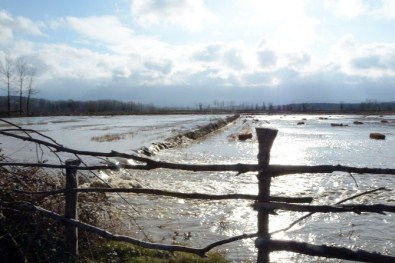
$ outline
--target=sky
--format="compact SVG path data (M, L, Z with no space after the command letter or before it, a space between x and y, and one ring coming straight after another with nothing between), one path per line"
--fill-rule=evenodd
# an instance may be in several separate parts
M267 103L280 104L313 102L356 103L366 101L395 101L395 0L156 0L72 0L64 1L42 0L0 0L0 58L7 56L14 58L22 57L37 70L35 84L39 92L36 96L40 98L85 100L110 99L148 103L165 106L214 105L218 103ZM3 88L0 93L6 94Z

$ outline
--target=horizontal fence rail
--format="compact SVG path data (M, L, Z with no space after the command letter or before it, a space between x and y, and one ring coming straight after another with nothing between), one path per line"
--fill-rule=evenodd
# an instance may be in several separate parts
M270 165L270 153L273 142L277 134L277 130L262 128L256 128L259 145L258 164L179 164L159 161L133 154L127 154L114 151L108 152L81 151L65 147L46 135L31 129L24 129L5 120L0 120L14 127L0 130L1 135L35 143L42 147L46 147L55 154L62 153L74 154L78 159L63 162L59 156L60 164L40 163L0 162L0 167L31 167L51 169L66 169L66 185L65 189L31 192L14 190L19 194L47 196L54 195L65 195L65 214L61 215L28 202L5 202L0 199L0 209L11 209L28 212L35 212L64 224L66 228L65 235L66 250L70 258L78 258L78 230L94 233L109 240L126 242L146 248L191 253L201 256L205 256L207 252L219 246L247 238L256 238L255 244L258 249L257 262L270 262L270 252L277 251L288 251L307 255L358 261L365 262L395 262L395 257L361 250L353 250L345 248L322 245L315 245L301 242L270 239L271 235L280 231L286 231L298 222L315 213L338 213L351 212L359 214L366 212L384 214L388 212L395 213L395 206L381 204L365 205L345 205L341 203L373 192L390 190L383 187L361 193L345 199L333 205L302 205L313 201L313 197L294 197L272 196L270 192L271 178L284 175L297 174L322 174L338 172L343 172L351 174L395 175L395 169L371 168L364 168L336 165L317 165L313 166L295 165ZM236 199L255 201L253 206L258 212L257 233L245 234L218 241L201 248L194 248L178 245L167 245L142 241L128 236L118 235L78 220L78 194L83 192L122 193L151 195L187 199L215 200ZM117 170L122 169L137 170L168 169L184 170L193 172L200 171L225 171L236 172L236 175L249 172L257 173L258 183L258 195L238 194L226 194L220 195L196 193L185 193L154 189L134 188L79 188L77 176L78 171ZM269 232L270 215L276 215L276 210L310 212L286 228L272 233ZM108 157L118 157L135 160L138 164L130 165L118 165L109 162L103 165L88 166L83 163L79 156L88 156L101 158Z

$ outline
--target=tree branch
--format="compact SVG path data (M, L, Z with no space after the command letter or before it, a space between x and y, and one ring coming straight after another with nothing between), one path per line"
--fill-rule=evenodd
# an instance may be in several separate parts
M395 262L395 257L381 254L377 253L373 253L362 250L353 251L353 250L345 248L334 247L325 245L313 245L308 243L293 241L268 240L260 245L258 241L258 246L266 245L266 242L268 242L270 251L287 251L314 256L330 258L335 258L339 259L356 261L365 262L375 262L390 263Z
M291 174L314 173L312 174L320 173L324 173L343 172L361 174L388 174L395 175L395 169L371 168L366 168L368 167L362 168L353 167L338 165L317 165L313 166L297 165L270 165L268 170L276 176Z
M89 193L92 192L119 193L123 193L146 194L153 195L166 196L187 199L216 200L233 199L257 200L257 195L239 194L213 195L209 194L195 193L188 193L176 192L161 190L154 189L134 188L77 188L73 189L69 189L69 191ZM311 203L314 198L308 197L280 197L272 196L269 200L277 202L294 203ZM17 190L13 190L18 193L32 195L50 195L63 194L67 191L64 188L59 190L52 191L30 192Z
M307 212L318 212L322 213L341 212L353 212L359 214L362 212L369 212L383 214L387 212L395 213L395 206L379 204L369 205L352 205L354 204L346 205L317 205L313 206L309 205L301 205L281 203L264 203L260 202L262 203L257 203L253 206L257 209L274 210L278 209L290 211Z
M395 175L395 169L369 168L361 168L338 165L318 165L314 166L294 165L270 165L267 167L261 167L256 164L246 164L222 165L214 164L210 165L206 164L179 164L157 161L147 158L131 154L122 153L114 151L103 153L105 152L83 151L64 147L56 143L45 141L27 136L18 135L0 129L0 134L20 139L25 141L29 141L52 148L55 151L73 153L71 154L99 157L118 157L135 160L139 162L146 163L146 165L136 166L137 165L108 166L107 169L115 169L119 168L130 169L143 169L148 170L160 168L171 169L194 171L235 171L239 174L249 172L264 170L274 176L272 177L289 174L314 173L325 173L342 172L362 174L388 174ZM106 169L102 166L93 166L89 167L78 167L82 170ZM59 168L49 166L46 168Z
M341 200L341 201L334 203L336 204L340 204L350 200L354 199L358 197L372 193L378 191L383 190L390 191L390 190L384 187L379 187L381 188L378 188L360 193L347 198ZM315 214L315 212L311 212L303 216L296 220L286 227L282 229L277 230L269 234L273 235L277 233L286 231L290 229L295 225L298 223L314 214Z

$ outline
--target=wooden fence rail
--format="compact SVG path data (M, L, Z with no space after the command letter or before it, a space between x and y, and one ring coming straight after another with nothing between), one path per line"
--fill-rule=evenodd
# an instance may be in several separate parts
M297 211L314 213L343 212L352 212L356 213L371 212L383 214L387 212L395 213L395 206L379 204L371 205L341 205L343 201L379 190L385 190L385 188L380 188L350 197L340 202L336 205L324 205L316 206L299 204L312 202L312 197L286 197L272 196L270 192L271 178L282 175L303 173L308 174L342 172L364 174L388 174L395 175L395 169L367 168L361 168L337 165L300 166L280 165L270 165L270 151L278 130L263 128L256 128L259 146L258 164L208 165L177 164L152 160L148 158L113 151L108 153L75 150L62 146L50 138L36 131L24 129L15 125L13 129L0 129L0 134L19 139L36 143L49 148L52 152L62 152L71 153L77 156L114 157L121 157L135 160L140 164L119 166L112 164L96 166L81 166L81 159L68 160L63 164L1 162L0 166L39 167L57 169L62 168L66 170L66 187L55 191L37 192L18 192L29 194L50 195L65 194L65 212L63 216L25 202L8 203L1 201L1 206L26 211L37 212L44 216L53 218L66 226L65 237L66 249L70 260L78 257L78 229L94 233L110 240L127 242L147 248L186 252L203 256L212 249L221 245L247 238L256 238L255 244L258 249L257 262L270 262L270 252L284 250L308 255L359 261L364 262L395 262L395 257L361 250L354 251L346 248L332 247L323 245L319 246L301 242L273 240L269 231L269 224L270 214L275 214L275 210ZM188 199L198 199L215 200L232 199L255 200L254 208L258 211L257 233L244 234L215 242L203 248L196 248L174 245L168 245L146 242L129 237L115 234L91 225L78 221L78 196L79 192L107 192L143 194L166 196ZM258 184L258 195L234 194L220 195L174 192L154 189L114 188L78 188L77 170L97 170L106 169L115 170L120 168L129 169L149 170L158 168L194 171L233 171L238 173L257 172ZM31 135L41 136L40 140Z

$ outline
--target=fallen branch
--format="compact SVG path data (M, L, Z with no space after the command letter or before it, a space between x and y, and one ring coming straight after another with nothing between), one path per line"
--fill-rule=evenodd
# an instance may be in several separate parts
M359 214L362 212L369 212L383 214L387 212L395 213L395 206L379 204L369 205L355 205L353 204L347 205L299 205L295 204L277 203L270 202L266 203L260 202L253 205L257 210L262 209L272 211L277 209L290 211L307 212L318 212L322 213L343 212L353 212Z
M168 169L183 170L196 172L197 171L231 171L238 172L238 174L257 171L261 170L258 165L252 164L180 164L151 160L147 158L142 159L147 160L147 164L141 165L119 165L111 164L105 165L83 166L75 168L78 170L86 170L90 171L95 170L115 170L124 169L137 170ZM358 174L395 175L395 169L375 168L361 168L337 165L336 166L328 165L306 166L280 165L270 165L263 170L273 177L290 174L301 174L305 173L320 174L338 172L356 173ZM54 169L64 169L68 166L60 164L36 163L23 163L1 162L0 167L36 167ZM124 156L124 158L132 156L139 159L143 158L132 155L129 155L112 151L113 152L107 153L92 152L91 156L110 157L117 157Z
M358 197L372 193L383 190L387 191L391 191L390 190L384 187L379 187L381 188L378 188L360 193L347 198L341 200L341 201L334 203L336 204L340 204L350 200L354 199ZM316 213L317 212L311 212L303 216L296 220L286 227L282 229L277 230L269 234L273 235L277 233L286 231L290 229L295 225L305 219Z
M166 196L187 199L216 200L234 199L255 200L259 199L257 195L239 194L213 195L209 194L195 193L186 193L169 191L153 189L135 188L73 188L68 191L89 193L92 192L119 193L123 193L146 194L153 195ZM281 197L271 196L270 200L275 202L296 203L311 203L314 198L308 197ZM64 189L52 191L31 192L16 190L13 191L23 194L34 195L50 195L63 194L67 191Z
M112 164L104 165L82 166L74 168L77 170L84 170L88 171L99 170L117 170L121 169L134 170L149 170L162 168L165 169L171 169L193 171L233 171L243 173L250 171L258 171L257 165L245 164L224 165L218 164L207 165L203 164L179 164L156 161L151 160L149 164L143 165L120 165ZM63 164L35 163L28 163L6 162L0 162L0 167L8 166L9 167L35 167L51 169L65 169L68 167ZM109 154L108 153L108 157L116 157Z
M258 236L258 233L254 233L250 234L244 234L236 236L226 239L221 240L213 243L209 245L202 249L206 253L210 251L212 249L221 245L222 245L245 239L247 239L254 238Z
M310 173L314 174L321 173L326 173L341 172L361 174L388 174L395 175L395 169L375 168L366 168L368 167L363 168L353 167L338 165L317 165L313 166L297 165L269 165L268 171L275 176L278 176L290 174L297 174Z
M339 259L356 261L365 262L372 262L391 263L395 262L395 257L376 253L369 252L362 250L353 251L353 250L345 248L334 247L325 245L313 245L308 243L292 241L268 240L269 241L257 242L257 246L266 246L268 242L268 244L270 251L287 251L314 256L330 258L335 258Z

